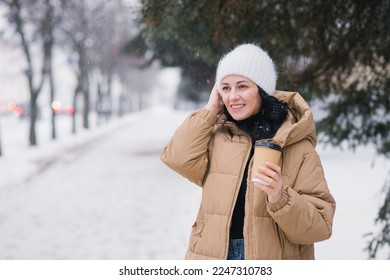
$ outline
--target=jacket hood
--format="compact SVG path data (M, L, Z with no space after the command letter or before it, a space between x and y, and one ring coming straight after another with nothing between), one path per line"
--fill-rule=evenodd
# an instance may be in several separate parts
M305 139L309 140L316 147L317 140L315 123L313 117L312 112L308 104L298 92L276 91L275 96L279 100L288 104L289 111L287 119L282 125L277 132L273 139L275 143L283 147L285 147Z
M317 140L315 123L313 117L312 112L308 104L298 92L276 91L274 96L281 101L287 103L289 109L287 118L278 130L272 140L276 144L280 145L282 148L298 142L304 139L306 139L310 141L315 148ZM218 124L225 124L226 128L234 135L247 135L242 131L233 123L225 120L227 119L225 115L221 114L218 119Z

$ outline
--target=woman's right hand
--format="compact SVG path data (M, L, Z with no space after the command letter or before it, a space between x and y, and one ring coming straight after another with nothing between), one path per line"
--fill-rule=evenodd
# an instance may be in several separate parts
M210 95L208 102L204 108L216 114L217 115L223 112L223 103L221 95L219 92L218 86L217 83L215 83Z

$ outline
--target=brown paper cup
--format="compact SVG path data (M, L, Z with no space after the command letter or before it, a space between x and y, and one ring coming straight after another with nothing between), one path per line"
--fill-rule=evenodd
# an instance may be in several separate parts
M280 159L282 149L279 145L263 140L258 140L255 144L254 157L252 169L251 180L253 182L259 183L264 185L268 185L269 184L265 182L257 178L256 178L255 174L257 173L261 173L258 169L259 165L265 167L265 163L268 162L272 162L276 164L278 164Z

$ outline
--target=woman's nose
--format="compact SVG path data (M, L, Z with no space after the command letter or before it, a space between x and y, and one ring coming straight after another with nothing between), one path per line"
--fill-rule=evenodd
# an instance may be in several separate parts
M239 98L239 94L235 91L237 90L233 90L230 92L229 99L230 100L235 100Z

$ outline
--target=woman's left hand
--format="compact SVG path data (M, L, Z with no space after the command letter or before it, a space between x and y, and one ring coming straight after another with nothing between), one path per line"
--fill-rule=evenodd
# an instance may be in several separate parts
M256 177L262 181L266 183L265 184L254 182L254 186L259 189L265 192L267 195L268 202L273 203L277 202L281 198L282 192L282 184L281 167L276 164L271 162L267 162L265 167L259 166L258 169L261 173L256 173ZM262 173L267 174L263 175Z

